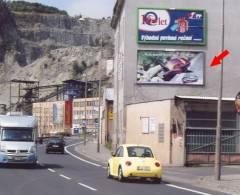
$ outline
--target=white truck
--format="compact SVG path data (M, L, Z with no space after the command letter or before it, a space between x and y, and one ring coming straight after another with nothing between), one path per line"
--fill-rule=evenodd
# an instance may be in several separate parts
M37 119L32 116L18 116L4 115L0 115L0 164L12 163L31 164L35 165L37 162L36 138L37 134Z

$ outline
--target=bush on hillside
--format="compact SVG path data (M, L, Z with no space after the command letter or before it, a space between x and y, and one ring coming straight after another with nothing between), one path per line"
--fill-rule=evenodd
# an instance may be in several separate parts
M54 7L43 5L39 3L33 3L22 1L8 1L7 4L11 11L20 12L33 12L40 13L55 14L68 15L66 11L60 10Z

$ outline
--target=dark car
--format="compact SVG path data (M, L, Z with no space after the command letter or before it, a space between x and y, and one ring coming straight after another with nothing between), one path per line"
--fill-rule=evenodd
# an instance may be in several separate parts
M46 153L53 152L59 152L63 154L64 154L64 149L65 143L63 139L62 138L58 138L54 137L55 138L49 138L49 139L46 146Z

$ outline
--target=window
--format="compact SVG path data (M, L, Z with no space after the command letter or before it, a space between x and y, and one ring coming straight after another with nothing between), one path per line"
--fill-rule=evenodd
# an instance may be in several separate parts
M146 157L153 158L153 155L151 149L148 147L130 146L132 147L127 147L128 156L131 157Z
M154 133L156 129L156 121L155 117L140 117L140 119L142 123L142 133L146 134L150 133Z
M116 152L116 157L123 157L124 156L123 147L122 146L118 148Z
M33 140L33 129L29 128L22 128L24 129L16 128L6 128L2 130L2 135L1 140L4 141L17 141L32 142Z

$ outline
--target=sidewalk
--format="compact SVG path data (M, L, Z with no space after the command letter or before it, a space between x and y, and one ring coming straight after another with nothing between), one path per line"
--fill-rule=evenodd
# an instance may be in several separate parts
M208 166L210 167L165 167L164 170L164 174L163 176L165 180L178 182L185 183L195 186L204 188L216 191L218 191L234 195L239 195L240 193L240 166L226 166L222 167L222 174L221 181L216 181L214 177L214 167Z
M163 180L182 183L186 183L191 185L208 189L222 192L234 195L240 195L240 166L224 166L222 169L222 174L221 181L216 181L214 178L214 167L209 166L205 167L169 167L165 166L163 169ZM97 145L96 141L88 141L85 146L82 144L75 147L75 151L80 154L90 159L106 165L109 158L111 157L111 153L105 146L101 145L100 149L100 153L97 152Z
M100 144L100 151L98 154L97 149L97 142L95 141L90 141L92 142L87 142L85 146L82 144L75 147L75 151L80 154L87 157L88 158L92 160L97 161L105 165L107 165L107 162L108 160L111 156L111 152L104 146Z
M214 190L216 190L234 195L239 195L240 193L240 176L239 174L235 175L237 174L233 175L222 175L221 180L222 181L216 181L214 177L212 176L204 177L197 181L196 184L197 185L200 187L206 188Z

